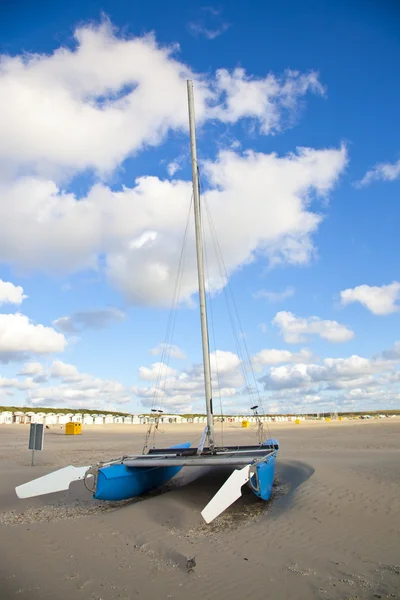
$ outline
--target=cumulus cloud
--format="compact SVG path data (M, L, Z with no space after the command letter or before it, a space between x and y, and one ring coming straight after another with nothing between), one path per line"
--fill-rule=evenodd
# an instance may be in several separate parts
M252 357L252 362L257 369L261 368L266 365L274 365L284 363L305 363L310 362L313 356L312 352L307 349L303 349L296 353L287 350L271 349L263 349Z
M13 283L4 281L0 279L0 305L5 304L13 304L20 305L24 299L28 298L23 292L23 288L20 286L15 286Z
M80 375L77 366L61 361L54 361L51 366L49 372L50 377L54 377L62 379L65 381L77 381L80 377Z
M30 390L36 386L32 379L26 379L22 381L15 378L5 378L0 375L0 388L8 388L22 390Z
M352 387L367 386L374 383L373 374L393 369L393 365L388 362L361 357L356 355L345 358L325 358L321 364L306 364L284 365L277 367L271 367L266 375L261 379L266 390L298 388L310 388L315 385L319 389L339 389Z
M313 192L323 194L332 188L346 161L346 151L342 150L313 151L304 149L283 158L250 152L240 155L230 151L221 152L216 161L204 163L204 172L211 188L205 195L221 250L229 274L243 264L263 256L273 264L278 263L304 264L308 262L313 253L312 237L322 218L309 209L309 195ZM126 191L125 198L131 197L130 207L136 204L136 224L141 221L141 203L145 204L145 219L142 223L142 230L156 230L155 221L149 222L149 203L154 207L151 215L157 215L158 236L151 239L138 250L121 246L121 252L110 252L107 257L107 275L113 286L120 290L129 302L152 304L166 304L172 296L181 246L181 241L176 232L183 230L191 191L190 183L179 181L167 182L152 178L141 179L136 190ZM196 259L194 249L192 228L188 245L181 288L181 299L188 300L197 289ZM221 277L214 253L210 253L208 263L208 279L212 290L222 289L226 282ZM211 248L210 233L205 216L205 241ZM123 202L124 194L118 197Z
M344 306L352 303L359 302L372 313L376 315L386 315L398 311L400 307L397 303L400 298L400 283L395 281L390 284L379 286L362 285L347 289L340 292L341 302Z
M354 355L344 358L328 358L316 360L306 348L295 354L284 350L264 350L252 357L253 364L258 364L259 370L266 369L259 380L264 389L262 400L263 408L268 412L313 412L327 410L356 410L381 407L388 408L397 404L400 399L400 372L398 368L398 359L400 355L399 342L392 350L383 352L378 356L371 358ZM174 412L204 412L204 378L202 365L194 365L189 369L179 372L167 373L161 385L155 387L155 380L148 386L134 386L131 390L145 408L155 407ZM212 356L212 366L214 405L217 401L218 395L215 359L220 363L219 382L225 414L246 411L248 400L239 357L231 352L219 352Z
M271 302L280 302L294 295L295 289L292 287L288 287L281 292L274 292L266 290L260 290L253 294L254 299L266 299Z
M143 367L138 368L140 378L154 383L148 386L133 386L131 390L145 408L154 407L157 403L157 408L180 412L191 412L192 410L204 412L205 408L204 399L204 373L202 364L196 364L187 369L180 372L161 363L154 363L151 368ZM218 350L210 354L210 358L215 398L223 398L235 396L239 388L243 386L244 380L241 368L241 362L238 356L231 352Z
M357 187L362 187L368 185L374 181L393 181L400 178L400 159L396 163L380 163L376 165L366 173L364 177L357 183Z
M19 313L15 314L0 314L0 360L4 362L11 360L23 359L27 355L58 353L64 351L67 344L65 337L51 328L40 324L36 325L31 322L27 316Z
M26 270L42 270L60 273L96 266L100 256L105 257L106 273L109 282L124 294L128 302L140 304L169 305L174 288L181 247L182 235L190 202L191 182L177 180L163 181L155 177L140 177L134 187L113 192L105 185L95 185L84 199L63 193L52 181L24 178L9 185L0 183L0 258ZM346 162L346 150L320 150L300 149L297 153L282 157L251 152L240 155L231 151L221 152L215 162L207 162L204 166L205 176L209 179L210 190L205 194L221 249L229 273L258 256L264 256L273 263L305 264L313 254L312 236L318 227L322 217L309 208L309 198L311 193L324 194L333 187ZM193 241L194 233L190 227L184 274L181 287L181 298L187 300L197 289L196 260ZM214 253L209 254L209 280L213 289L220 289L226 282L221 279ZM210 245L209 232L205 223L207 240ZM17 236L19 244L13 243Z
M160 380L161 378L174 376L176 374L176 370L161 362L157 362L152 364L151 368L145 367L143 366L139 368L139 377L144 380L153 381Z
M131 393L124 385L117 381L98 378L86 373L81 373L76 366L62 361L54 361L49 370L49 377L60 380L56 383L46 386L35 385L29 392L29 404L33 406L53 406L88 409L112 409L116 406L129 403L132 399Z
M307 340L307 336L318 336L330 342L344 342L354 338L354 332L346 326L335 321L327 320L323 320L318 317L314 316L306 318L302 318L296 317L292 312L282 311L277 313L272 323L277 326L287 343L301 343Z
M24 364L22 369L18 374L18 375L25 376L35 376L42 375L44 372L44 366L39 362L29 362L25 364Z
M53 325L62 332L68 334L78 333L85 329L93 329L98 330L106 328L115 322L122 321L126 316L124 312L116 308L109 307L111 308L99 309L93 309L85 311L79 311L70 316L61 317L53 321Z
M308 92L321 94L322 88L316 75L287 72L281 77L270 74L263 78L252 78L243 69L219 70L215 76L197 75L176 58L177 47L161 47L152 36L122 38L107 22L97 26L84 26L76 29L74 48L59 48L52 53L10 57L2 56L0 71L0 170L3 175L0 185L0 260L26 271L69 273L82 269L105 267L107 279L130 303L160 305L170 304L181 245L181 237L191 196L191 181L138 177L133 186L116 191L103 184L94 185L83 198L65 191L67 181L78 172L94 171L104 178L128 157L144 148L162 143L170 131L188 131L185 81L189 77L195 81L197 120L200 126L207 121L231 123L250 118L266 134L281 130L296 112L299 100ZM306 263L314 252L312 237L323 217L311 209L310 200L316 195L324 196L333 188L347 161L346 148L318 150L302 148L286 156L238 151L220 152L214 161L206 161L201 169L209 190L206 195L229 272L261 255L271 262ZM188 301L197 286L193 244L188 244L187 269L182 285L182 299ZM225 283L220 280L215 258L210 260L210 281L213 288L220 289Z
M318 79L318 74L313 72L301 75L298 71L287 70L281 79L272 74L268 74L265 78L257 78L248 76L243 68L236 68L233 72L223 69L219 69L216 74L217 86L218 91L224 95L224 102L214 108L212 114L223 122L234 123L245 116L251 116L260 123L260 131L265 134L280 130L294 119L299 98L303 96L309 91L323 95L325 90Z
M218 71L216 78L197 75L175 57L179 47L158 45L153 35L129 38L120 36L110 23L78 27L74 32L75 44L73 48L60 47L52 53L1 57L0 78L0 158L3 168L10 172L23 166L41 174L58 178L72 172L93 169L104 174L114 169L128 156L147 146L159 145L170 131L188 130L185 84L187 77L196 80L196 110L198 122L210 119L232 122L248 117L258 120L264 133L280 126L280 111L295 110L297 99L309 91L320 94L322 87L314 73L304 74L289 72L281 79L271 75L259 80L249 78L243 69Z

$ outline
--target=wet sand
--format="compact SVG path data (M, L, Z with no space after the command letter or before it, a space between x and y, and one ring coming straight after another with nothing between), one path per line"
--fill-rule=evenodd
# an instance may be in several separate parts
M95 502L80 482L73 484L69 491L33 499L19 500L14 493L14 486L68 464L83 465L142 450L145 428L141 426L121 426L85 427L82 436L65 436L60 426L45 430L45 451L37 454L35 467L30 467L31 454L27 449L28 426L0 426L0 599L5 600L12 598L35 600L112 600L151 599L258 600L315 599L350 600L400 597L400 418L382 420L302 423L271 423L271 434L281 442L273 500L267 504L260 502L248 489L237 503L210 525L203 523L200 512L230 473L222 469L215 471L184 469L162 494L153 494L137 501L111 504ZM188 440L197 446L202 425L166 425L157 438L157 445L164 446ZM254 443L255 431L234 425L224 427L224 443ZM196 566L190 571L187 561L194 557Z

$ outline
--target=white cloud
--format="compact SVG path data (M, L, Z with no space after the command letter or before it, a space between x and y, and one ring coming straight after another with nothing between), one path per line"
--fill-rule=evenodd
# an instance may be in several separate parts
M286 73L281 78L270 75L263 79L252 79L241 69L231 72L220 70L215 77L196 76L172 55L178 49L160 47L152 36L128 39L117 35L106 22L99 27L85 26L75 31L76 46L72 49L60 48L52 53L2 58L0 73L0 170L3 175L0 186L0 260L26 271L38 270L58 274L105 266L107 280L132 303L163 305L170 303L181 245L181 239L191 194L191 182L142 176L132 186L115 192L105 185L94 185L84 198L65 192L63 187L76 172L93 170L104 176L121 164L126 157L146 147L160 144L170 131L188 131L185 79L189 76L195 80L197 120L200 126L207 120L233 122L247 118L259 123L263 134L280 130L296 111L297 101L309 91L318 93L322 91L315 74ZM297 149L296 153L282 157L258 153L220 152L215 161L205 163L203 176L208 182L207 198L229 273L261 254L273 262L306 263L314 253L312 238L322 218L310 209L310 200L315 194L324 196L332 189L347 161L346 149L330 150ZM197 287L194 251L190 242L181 296L186 302ZM221 282L215 259L211 257L210 278L212 287L219 290L226 282Z
M170 131L188 130L186 90L186 78L196 80L196 113L199 124L207 118L231 122L247 117L259 120L264 133L280 128L281 111L295 111L298 98L308 92L321 93L322 87L314 73L304 74L288 71L281 80L272 75L260 80L251 80L241 68L231 74L225 70L218 71L216 79L196 75L184 64L176 59L178 46L161 47L152 35L129 38L120 36L107 21L98 26L83 26L76 29L74 35L76 44L74 48L60 47L52 53L1 57L0 80L0 165L5 173L14 173L21 168L58 179L76 171L94 169L103 174L112 171L126 158L146 146L159 145Z
M322 364L306 364L284 365L277 367L271 367L268 372L261 380L266 390L287 389L294 388L298 389L311 387L316 385L318 390L325 389L336 389L357 387L361 384L366 385L373 383L373 374L393 369L393 365L386 361L369 359L354 355L347 358L336 359L330 358L323 359Z
M245 116L249 116L259 121L261 132L265 134L280 130L293 120L297 107L298 99L310 91L317 94L324 95L324 89L319 81L316 73L301 74L297 71L287 70L282 78L278 78L270 73L264 78L257 78L248 76L243 68L237 68L231 73L225 69L219 69L216 74L218 92L225 95L223 104L215 107L212 114L223 122L234 123Z
M24 364L22 369L18 374L22 376L35 376L42 375L44 372L44 366L39 362L29 362L25 364Z
M318 317L314 316L306 318L299 318L290 312L282 311L277 313L272 323L277 326L287 343L300 343L306 341L308 336L318 336L330 342L344 342L354 338L354 332L346 326L335 321L327 320L323 320Z
M186 357L185 353L181 350L178 346L171 344L160 343L154 348L149 351L151 355L160 355L164 353L172 358L181 359L185 359Z
M167 166L167 171L169 176L172 177L182 168L178 161L171 161Z
M268 350L260 352L255 358L260 358L261 366L268 366L264 376L259 380L265 390L262 400L263 408L269 412L309 412L337 410L350 410L396 406L400 400L400 372L398 364L400 341L391 349L374 358L370 358L354 355L344 358L326 358L314 363L308 350L304 349L297 353L281 350ZM194 365L191 369L165 377L165 384L157 389L152 385L148 387L133 387L132 391L145 408L154 406L167 410L181 412L204 412L204 381L202 365ZM221 393L225 414L245 411L248 406L239 357L233 354L226 352L220 354L220 358L224 357L226 369L221 369L220 378ZM213 390L215 410L218 413L218 390L216 384L215 364L213 364ZM302 357L305 362L299 362Z
M110 307L111 308L99 309L93 309L85 311L78 311L70 316L61 317L53 321L53 325L64 333L68 334L78 333L85 329L93 329L98 330L103 329L109 326L114 322L122 321L126 316L124 312L116 308Z
M360 303L366 308L376 315L385 315L396 312L400 309L400 305L395 303L400 299L400 283L395 281L390 284L379 286L362 285L347 289L340 292L341 300L342 304L345 305L356 302Z
M309 194L315 192L323 194L333 185L346 161L346 151L312 151L302 149L295 155L279 158L275 155L256 154L251 152L241 156L233 152L222 152L215 163L206 163L204 170L212 189L204 195L210 208L217 237L229 274L239 266L264 255L273 263L284 262L302 265L309 260L313 252L312 236L322 218L308 209ZM157 215L159 234L152 244L143 248L140 252L124 249L108 254L107 271L109 279L115 287L123 292L129 302L166 304L172 296L181 244L177 231L183 231L192 186L185 182L162 182L155 178L143 178L138 185L138 190L126 191L125 197L136 204L136 223L141 221L141 203L145 203L146 217L149 213L149 202L153 207L152 214ZM180 297L187 300L197 289L196 261L192 239L188 245ZM218 264L213 253L209 253L208 265L210 286L216 291L225 285L219 274ZM207 220L205 216L206 242L210 245ZM148 223L147 217L143 227L154 227L155 223ZM193 238L193 232L191 228L188 235ZM125 204L121 195L121 204Z
M230 351L225 351L217 350L210 354L210 360L212 372L216 373L220 374L218 375L230 373L236 371L240 367L241 362L238 356Z
M13 359L17 359L32 354L45 354L61 352L65 349L67 342L64 336L60 333L56 332L53 328L44 326L40 324L36 325L31 322L27 316L18 313L16 314L0 314L0 360L7 361Z
M49 370L49 376L60 380L60 384L45 386L36 386L29 392L29 404L36 406L53 406L88 409L110 409L115 410L114 406L129 403L132 397L128 389L118 381L98 378L89 374L83 373L74 365L54 360Z
M310 362L313 356L311 350L303 349L296 353L287 350L271 349L263 349L252 357L253 364L256 368L260 368L266 365L274 365L284 363L303 363Z
M95 185L85 199L62 193L53 182L23 177L12 185L0 184L0 259L26 270L40 269L49 272L70 272L90 266L96 267L99 256L105 256L106 272L109 282L124 294L130 303L169 305L174 288L184 226L191 196L191 183L184 181L162 181L155 177L140 177L134 186L115 193L103 185ZM312 237L322 218L309 209L310 193L324 194L332 188L346 162L346 151L342 150L305 150L280 158L274 154L268 155L249 152L242 156L232 152L221 152L214 163L207 162L204 170L211 187L205 198L210 208L219 242L229 272L259 256L266 256L272 262L307 263L313 251ZM191 227L180 298L187 299L197 290L196 260L193 244L193 232ZM216 289L223 287L214 253L209 254L210 283ZM144 240L143 235L149 232L154 234Z
M49 373L51 377L61 378L65 381L75 381L79 379L80 375L78 369L75 365L69 364L62 361L54 361L51 366Z
M294 295L295 289L292 287L288 287L281 292L275 292L264 290L260 290L253 294L254 299L266 299L271 302L280 302Z
M166 377L174 376L176 374L176 370L161 362L157 362L152 364L151 369L143 366L139 368L139 375L141 379L151 381L156 380L160 380Z
M2 56L0 76L1 119L0 124L0 146L5 162L34 167L39 172L57 174L59 167L69 170L92 168L105 172L112 170L128 156L146 145L158 145L170 129L183 129L187 127L185 88L185 79L192 76L189 68L172 58L176 47L160 48L152 35L139 38L125 39L114 34L108 22L98 27L84 26L75 31L76 48L59 48L51 55ZM197 87L199 119L204 115L204 100L208 93L199 81Z
M396 163L380 163L376 165L370 170L366 173L362 180L357 183L357 187L362 187L367 185L374 181L393 181L400 178L400 159Z
M22 286L16 286L10 282L6 282L0 279L0 305L8 303L20 305L24 299L25 299L29 296L24 295Z
M179 372L160 363L156 363L150 368L140 366L139 375L141 379L153 382L157 381L157 385L143 386L133 386L132 391L144 407L151 407L156 403L158 408L173 410L180 412L191 412L192 410L204 412L205 408L204 399L204 373L202 364L193 365L190 369ZM243 386L244 380L241 370L241 361L237 355L228 351L217 351L210 354L215 403L219 397L223 398L235 396L238 389ZM217 380L219 384L218 390Z
M22 381L15 378L5 378L0 375L0 388L12 388L20 390L30 390L35 387L35 383L29 378Z

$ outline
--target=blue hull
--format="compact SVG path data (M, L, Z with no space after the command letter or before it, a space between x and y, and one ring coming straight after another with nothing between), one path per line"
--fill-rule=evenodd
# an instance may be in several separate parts
M277 453L277 450L269 455L265 461L261 462L256 465L256 475L251 478L249 482L249 485L255 495L266 502L271 498L275 474L275 469ZM274 439L270 439L266 441L264 445L271 445L279 448L279 443Z
M96 490L93 495L94 499L109 501L117 501L129 499L142 495L158 488L166 483L180 471L182 467L127 467L121 464L117 464L104 467L99 469L98 474ZM189 448L191 444L190 442L174 446L172 448Z

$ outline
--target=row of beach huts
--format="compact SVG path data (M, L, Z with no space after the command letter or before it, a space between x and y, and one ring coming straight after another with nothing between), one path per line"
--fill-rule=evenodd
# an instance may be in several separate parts
M39 423L47 425L64 425L70 422L82 423L83 425L134 424L140 425L154 422L155 417L140 414L125 416L121 415L78 413L53 413L13 411L2 411L0 414L0 424L22 424ZM164 424L173 423L206 423L206 416L185 417L180 415L163 415L160 417L159 422ZM260 417L264 422L278 421L289 421L297 419L303 420L306 417L300 416L273 416L269 417ZM225 422L238 423L245 420L251 423L256 421L256 418L252 416L231 416L223 418Z

